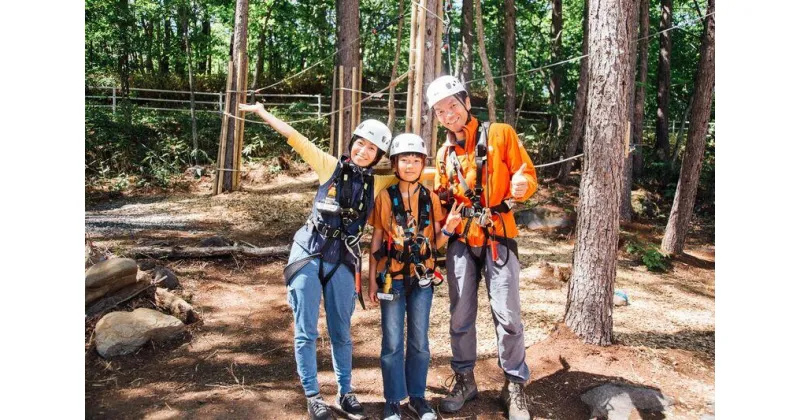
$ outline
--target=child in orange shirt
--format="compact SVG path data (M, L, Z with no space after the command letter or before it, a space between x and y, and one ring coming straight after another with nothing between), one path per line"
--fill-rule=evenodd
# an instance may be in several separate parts
M444 229L439 224L445 216L438 198L419 182L428 154L423 139L414 134L401 134L392 141L389 154L395 174L400 180L399 184L392 185L378 195L370 222L374 226L370 262L369 298L373 302L380 302L383 339L380 362L383 376L385 405L383 419L400 420L400 401L410 396L409 409L422 419L429 420L438 418L425 399L425 392L430 355L428 337L429 317L433 294L432 285L435 277L434 252L445 244L448 238L461 221L460 206L453 206L453 211L448 214ZM404 361L404 319L408 317L408 335L407 356ZM379 265L382 271L381 278L383 293L379 293L378 274Z

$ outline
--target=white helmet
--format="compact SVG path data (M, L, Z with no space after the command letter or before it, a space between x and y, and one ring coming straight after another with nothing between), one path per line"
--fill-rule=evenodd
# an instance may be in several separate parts
M394 138L392 142L389 154L390 158L396 155L407 153L418 153L428 157L427 149L424 140L418 135L411 133L403 133Z
M388 151L391 141L392 135L390 129L384 124L379 121L372 119L368 119L361 122L353 132L353 136L358 136L367 140L374 144L385 153Z
M445 75L433 80L426 90L426 101L430 109L431 108L442 99L460 92L467 92L461 81L455 77L450 75Z

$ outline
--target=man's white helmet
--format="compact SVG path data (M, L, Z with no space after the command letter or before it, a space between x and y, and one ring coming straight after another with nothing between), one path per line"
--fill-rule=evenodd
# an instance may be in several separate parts
M353 132L353 136L358 136L367 140L374 144L385 153L389 148L391 142L392 136L390 129L384 124L377 120L372 119L368 119L361 122Z
M392 142L389 154L390 158L396 155L407 153L418 153L428 157L427 149L424 140L418 135L411 133L403 133L394 138Z
M431 108L442 99L460 92L467 92L461 81L455 77L450 75L446 75L438 78L431 82L426 91L426 101L429 107Z

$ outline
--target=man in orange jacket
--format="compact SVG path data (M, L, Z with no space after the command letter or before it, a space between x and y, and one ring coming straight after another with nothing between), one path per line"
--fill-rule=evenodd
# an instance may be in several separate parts
M518 232L510 207L514 201L526 201L538 189L534 165L513 128L504 123L482 124L470 113L470 99L462 83L454 76L442 76L432 82L426 90L427 105L432 107L439 121L447 130L447 140L437 152L434 188L446 207L460 203L465 205L459 226L454 232L443 231L450 239L447 249L447 278L450 296L452 367L455 379L452 389L439 405L442 411L451 413L460 410L466 402L476 397L478 393L473 373L476 357L476 339L477 291L481 273L485 279L497 336L499 365L505 373L506 379L501 396L512 420L530 419L523 388L531 374L525 360L524 331L521 316L519 289L520 269L515 238Z

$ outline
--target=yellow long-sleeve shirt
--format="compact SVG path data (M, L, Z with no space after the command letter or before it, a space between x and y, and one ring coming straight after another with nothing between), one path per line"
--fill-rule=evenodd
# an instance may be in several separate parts
M295 134L291 135L287 142L317 174L321 184L328 180L333 175L338 161L337 158L325 152L301 134L295 132ZM374 175L374 198L378 197L379 193L387 187L398 182L398 178L394 174L390 175ZM435 177L435 172L432 168L423 172L421 182L430 182Z

